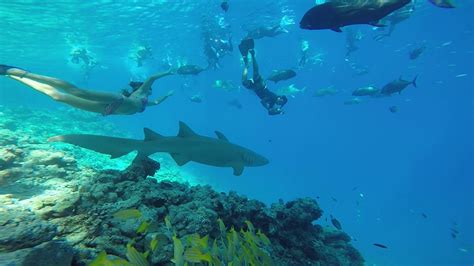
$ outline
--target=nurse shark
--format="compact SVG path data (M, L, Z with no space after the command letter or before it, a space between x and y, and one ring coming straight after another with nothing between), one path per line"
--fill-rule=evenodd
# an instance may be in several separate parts
M120 157L134 151L139 151L135 159L146 157L158 152L164 152L169 153L178 165L181 166L191 161L207 165L219 167L229 167L233 169L233 174L237 176L241 175L245 167L253 167L265 165L269 163L268 159L246 148L232 143L219 131L215 131L217 138L213 138L199 135L194 132L185 123L179 122L179 132L177 136L163 136L147 128L144 128L145 140L140 140L96 135L80 134L74 134L55 136L48 139L49 142L62 142L71 144L101 153L110 155L113 158Z

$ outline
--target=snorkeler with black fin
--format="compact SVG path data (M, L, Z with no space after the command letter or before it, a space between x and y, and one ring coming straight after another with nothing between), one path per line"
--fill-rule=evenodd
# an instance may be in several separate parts
M101 114L105 116L110 115L130 115L143 112L149 106L156 106L172 95L172 90L166 95L153 100L149 100L152 90L152 86L155 81L169 75L175 74L170 70L165 72L157 73L149 77L143 82L136 82L129 84L134 91L127 93L116 93L105 91L97 91L82 89L66 81L56 78L32 73L17 67L0 64L0 76L5 76L21 83L47 96L56 101L69 105L78 109Z
M269 115L276 115L284 113L282 109L287 102L287 97L283 95L281 96L277 95L273 92L268 89L266 84L259 72L259 68L255 56L254 43L254 39L243 39L239 45L239 49L242 55L245 65L242 76L242 83L244 87L255 92L256 95L261 99L261 103L267 110ZM248 80L248 54L250 53L252 61L253 71L253 78Z

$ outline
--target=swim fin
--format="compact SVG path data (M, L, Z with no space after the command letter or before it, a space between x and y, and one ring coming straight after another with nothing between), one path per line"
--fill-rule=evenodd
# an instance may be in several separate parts
M247 58L248 52L250 49L254 49L254 40L252 39L243 39L239 45L240 46L238 46L242 56Z
M7 75L7 71L12 68L17 68L17 67L5 65L1 65L0 63L0 75Z

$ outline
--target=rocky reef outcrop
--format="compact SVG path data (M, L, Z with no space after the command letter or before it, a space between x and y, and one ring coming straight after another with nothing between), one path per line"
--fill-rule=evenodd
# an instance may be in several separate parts
M5 213L9 214L2 218L2 229L0 241L1 251L9 251L8 256L15 250L34 247L33 252L46 243L53 245L52 239L60 239L74 250L74 265L87 265L102 250L121 257L125 254L126 244L135 239L138 246L145 246L147 235L141 237L136 231L139 221L132 220L118 221L112 215L118 211L132 208L140 210L146 220L154 222L157 226L147 233L151 234L165 230L164 217L168 216L178 235L183 236L195 233L217 237L219 230L216 220L220 217L228 227L242 228L246 221L251 221L253 225L267 235L271 242L271 255L276 265L363 265L363 258L349 243L351 238L344 233L312 223L321 217L322 211L315 200L307 198L286 202L279 202L267 207L262 203L233 193L218 193L208 186L191 186L169 181L158 182L154 179L146 178L148 169L134 167L122 172L115 170L97 172L77 188L77 193L73 192L59 196L56 201L43 199L44 206L35 206L32 212L24 209L21 213L17 207ZM173 250L171 244L163 246L152 255L151 260L154 265L165 265L171 261ZM54 244L66 255L69 249L58 244ZM4 199L3 206L10 206Z

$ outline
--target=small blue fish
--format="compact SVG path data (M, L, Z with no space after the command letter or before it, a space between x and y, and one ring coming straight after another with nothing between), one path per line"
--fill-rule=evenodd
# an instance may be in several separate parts
M331 222L335 228L339 229L337 230L342 230L342 226L340 222L335 218L331 215L330 214Z
M442 8L455 8L455 7L451 0L430 0L428 1L435 5Z
M376 243L373 244L373 245L378 247L381 248L387 249L388 247L382 244Z

